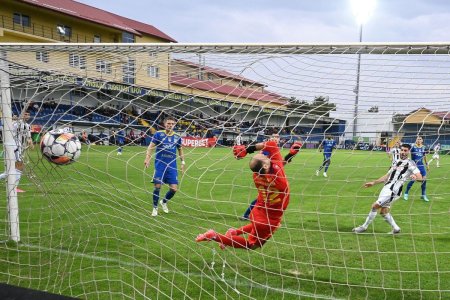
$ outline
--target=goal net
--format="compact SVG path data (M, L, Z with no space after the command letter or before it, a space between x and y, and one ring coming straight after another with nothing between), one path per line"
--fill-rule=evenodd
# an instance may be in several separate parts
M4 167L0 209L0 282L79 298L220 299L441 299L450 297L449 204L450 96L449 45L397 44L304 45L118 44L5 44L0 46L3 154ZM234 159L232 147L238 144L246 146L272 139L279 135L279 147L284 158L293 142L302 142L301 151L284 167L290 187L290 201L279 228L262 247L252 250L223 246L216 242L196 242L196 236L211 229L222 234L250 223L244 213L258 194L249 165L252 154L240 160ZM408 201L401 196L391 207L391 215L401 229L400 234L386 234L393 229L379 214L362 234L355 234L352 229L364 223L384 184L364 189L363 184L385 175L391 166L390 150L397 142L414 144L418 136L422 137L427 159L432 160L427 171L426 186L417 181L408 192ZM147 169L144 165L148 145L166 130L163 122L168 116L175 119L175 136L181 136L184 165L178 157L178 185L175 195L167 203L169 212L165 214L159 201L172 196L168 184L162 184L157 198L153 181L155 150ZM82 143L81 156L73 164L59 165L44 159L40 142L45 133L57 129L72 132ZM24 140L20 147L23 172L16 171L17 125L29 123L34 147ZM330 164L324 164L324 154L319 148L325 138L335 142ZM158 209L154 217L154 198Z

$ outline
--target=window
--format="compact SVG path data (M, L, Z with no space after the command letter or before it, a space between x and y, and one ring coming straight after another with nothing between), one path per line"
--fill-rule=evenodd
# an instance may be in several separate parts
M207 76L209 81L213 81L214 79L213 75L209 73L208 74Z
M86 56L78 55L80 54L75 54L71 53L70 55L69 53L69 64L72 68L73 67L81 69L85 69L86 67Z
M111 99L110 92L111 91L101 89L101 90L96 93L96 98L100 100L109 100Z
M153 58L156 57L157 57L157 53L155 52L151 52L150 51L149 56Z
M13 22L14 24L18 24L22 26L30 27L31 25L31 21L29 16L21 14L22 13L14 13L13 16Z
M94 37L93 42L96 43L101 43L101 36L99 35L94 35Z
M135 38L134 34L126 32L122 32L122 42L125 43L133 43L135 42Z
M49 61L49 54L48 52L38 51L36 53L36 60L42 62L48 63Z
M159 78L159 74L160 68L156 66L148 66L148 71L147 69L148 75L148 76L156 78Z
M110 74L112 73L112 64L109 62L103 60L97 59L96 62L96 71L103 73Z
M57 31L61 36L70 37L71 37L72 33L72 31L71 27L64 25L59 24L58 26L57 24Z
M87 93L85 89L81 88L75 88L70 91L70 94L73 96L79 97L83 97L87 95Z
M122 72L123 70L123 82L125 83L134 84L135 82L135 60L133 59L128 58L127 63L126 61L123 65Z

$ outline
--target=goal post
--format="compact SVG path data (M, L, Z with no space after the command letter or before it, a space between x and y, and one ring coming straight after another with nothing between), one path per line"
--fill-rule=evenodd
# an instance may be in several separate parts
M450 297L449 279L448 221L449 193L448 189L450 137L450 43L208 44L175 44L0 44L0 67L4 160L8 186L0 194L6 201L0 202L0 282L81 298L248 299L398 299L402 298L444 299ZM236 144L247 146L277 138L283 158L295 142L303 143L300 152L284 167L290 188L290 200L280 226L260 249L251 250L228 247L213 242L196 243L196 236L212 229L222 234L250 223L245 213L258 194L249 165L252 155L236 160L231 149ZM426 158L434 160L428 166L425 185L417 182L410 187L408 201L401 197L391 205L391 215L402 230L398 235L386 234L393 229L379 213L363 234L352 232L367 219L383 185L367 188L363 186L387 173L392 164L389 150L398 142L414 145L418 136L423 138ZM175 118L174 137L181 136L185 171L181 173L181 160L177 153L177 191L164 184L158 189L154 185L155 155L146 169L144 165L148 145L165 131L164 119ZM42 157L40 141L42 136L55 128L73 132L82 143L81 156L70 165L55 165ZM22 154L25 167L20 180L16 180L14 162L13 115L23 116L25 112L30 114L29 124L35 147L23 148ZM335 145L331 157L324 156L324 139ZM167 214L159 202L169 197ZM438 143L441 147L436 158L434 148ZM16 186L25 192L17 195ZM423 201L424 192L430 201ZM157 214L152 216L156 204Z
M13 134L13 126L11 108L11 87L9 77L9 68L7 60L5 58L5 52L0 51L0 87L1 91L2 125L3 151L4 163L4 168L6 175L6 185L8 224L9 239L15 242L20 241L19 210L16 188L16 178L15 155L14 153L16 149Z

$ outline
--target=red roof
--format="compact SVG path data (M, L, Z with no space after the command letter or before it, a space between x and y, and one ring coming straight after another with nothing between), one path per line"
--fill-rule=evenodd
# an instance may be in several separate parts
M443 111L441 112L433 112L432 114L442 119L446 120L450 120L450 111Z
M206 91L214 92L225 95L239 97L258 101L269 102L279 104L286 104L286 100L282 96L272 92L263 92L231 86L218 84L211 81L203 81L178 75L173 75L172 73L170 80L171 80L171 84L188 87Z
M70 0L21 0L22 2L47 9L59 12L67 15L86 20L124 31L139 35L145 34L154 36L170 42L175 42L177 41L153 26L117 15L85 4Z
M221 77L239 80L245 82L261 86L265 86L262 84L257 82L241 76L237 75L234 74L221 69L214 68L202 65L197 64L190 61L187 61L178 59L174 59L176 62L194 67L197 69L201 68L204 71L215 74Z

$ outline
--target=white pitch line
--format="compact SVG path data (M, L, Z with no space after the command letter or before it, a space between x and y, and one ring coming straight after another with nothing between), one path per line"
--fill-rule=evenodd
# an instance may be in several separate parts
M225 279L218 277L216 279L212 278L206 274L196 273L188 273L178 270L155 268L153 268L143 263L129 262L113 258L110 258L87 254L60 249L41 246L23 243L19 245L22 246L43 251L49 251L72 256L90 259L96 261L110 262L132 267L140 267L151 270L155 272L166 273L178 273L187 277L193 276L198 277L205 277L212 280L215 280L224 282L231 286L240 286L248 288L268 289L277 292L290 294L298 296L310 297L310 298L331 300L340 299L331 296L316 294L290 289L283 289L255 283L250 284L228 279ZM239 290L234 288L235 292L239 294Z

